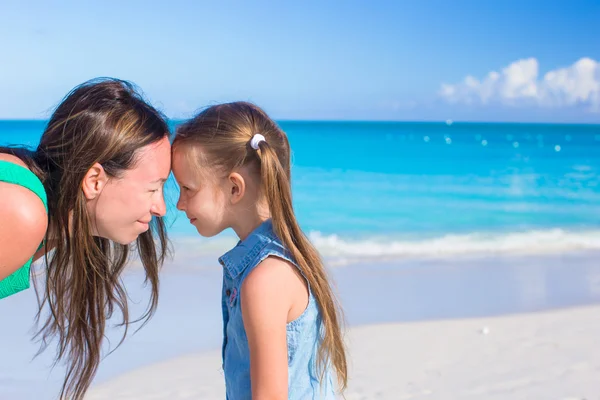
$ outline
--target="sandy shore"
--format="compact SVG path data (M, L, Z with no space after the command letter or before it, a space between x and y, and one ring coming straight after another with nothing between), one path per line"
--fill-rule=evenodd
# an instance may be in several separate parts
M490 399L545 399L600 399L600 305L537 313L485 318L374 325L357 327L350 330L347 337L351 361L351 377L346 395L347 400L360 399ZM91 400L112 399L224 399L224 388L220 363L220 351L189 355L136 370L94 387L87 398Z

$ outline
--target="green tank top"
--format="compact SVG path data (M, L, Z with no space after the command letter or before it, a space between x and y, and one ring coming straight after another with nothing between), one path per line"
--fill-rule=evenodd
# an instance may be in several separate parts
M0 161L0 181L22 186L34 192L42 201L47 211L47 198L45 190L40 180L28 169L13 163L4 161ZM0 281L0 299L4 298L26 289L30 287L30 267L32 262L33 256L27 262L27 263L17 270L12 274Z

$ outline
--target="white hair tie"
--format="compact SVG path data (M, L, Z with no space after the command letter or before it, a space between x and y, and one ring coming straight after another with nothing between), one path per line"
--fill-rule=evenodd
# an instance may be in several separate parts
M259 148L259 144L264 141L266 142L266 140L264 136L260 134L255 134L252 138L250 142L251 147L255 150L258 150Z

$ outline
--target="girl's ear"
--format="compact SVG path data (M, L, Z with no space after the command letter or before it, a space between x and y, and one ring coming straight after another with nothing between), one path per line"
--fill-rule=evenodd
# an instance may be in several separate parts
M232 172L228 177L229 183L229 189L230 200L231 204L236 204L240 202L245 194L246 187L244 179L242 175L236 172Z

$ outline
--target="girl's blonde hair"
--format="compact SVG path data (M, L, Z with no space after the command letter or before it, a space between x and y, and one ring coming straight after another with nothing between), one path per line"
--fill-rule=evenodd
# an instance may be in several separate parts
M321 340L318 352L317 369L322 378L327 365L332 365L336 373L341 392L347 387L347 361L341 326L341 308L332 290L322 261L318 253L300 228L295 216L292 203L290 161L290 146L286 135L264 111L255 105L244 102L235 102L210 107L178 128L173 144L174 150L183 144L198 151L200 156L195 158L201 169L207 169L225 175L241 167L247 167L260 178L262 193L265 197L269 208L275 233L290 252L307 280L318 304L322 318ZM258 144L258 151L251 147L250 142L255 134L261 134L266 139Z

